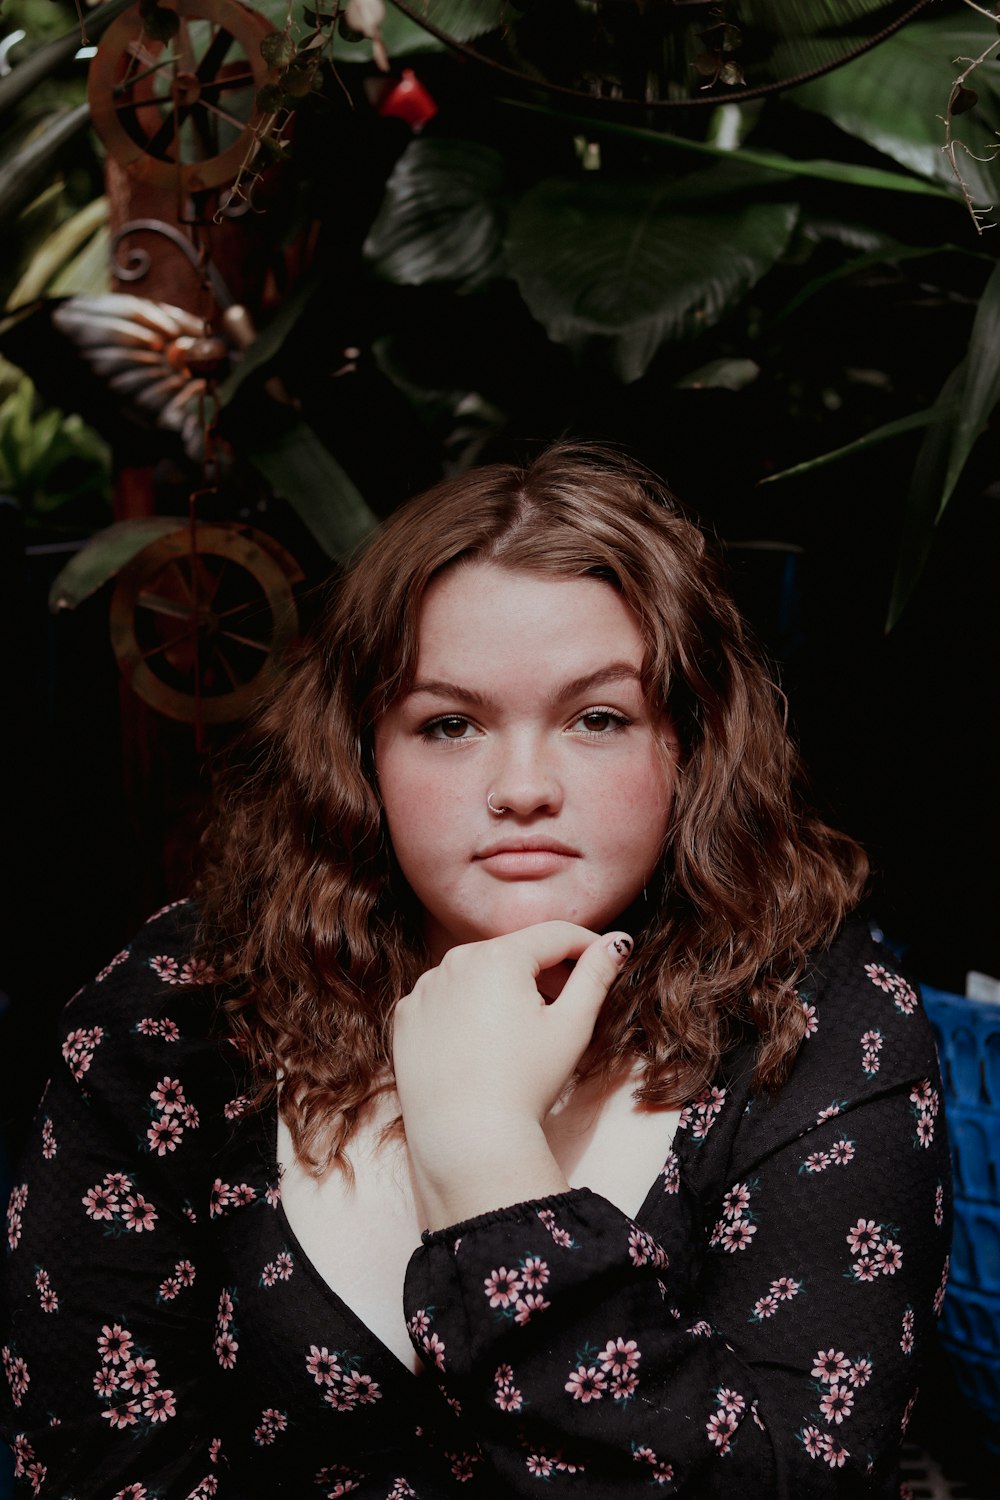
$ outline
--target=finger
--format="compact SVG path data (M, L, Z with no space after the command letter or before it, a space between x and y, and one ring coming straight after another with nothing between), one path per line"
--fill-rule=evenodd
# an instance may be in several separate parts
M529 958L535 978L545 969L551 968L566 959L577 958L598 938L598 934L589 929L569 922L554 920L533 925L493 940L511 948Z
M631 952L633 945L631 937L623 932L614 932L606 935L591 943L581 956L563 989L559 999L559 1006L570 1004L584 1013L591 1012L595 1020L611 986Z

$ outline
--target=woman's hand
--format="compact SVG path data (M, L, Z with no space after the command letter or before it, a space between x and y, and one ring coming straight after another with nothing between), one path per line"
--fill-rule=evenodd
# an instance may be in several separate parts
M399 1001L394 1018L394 1071L416 1183L430 1227L437 1228L494 1208L564 1190L569 1187L545 1140L542 1125L590 1041L596 1019L611 984L632 946L626 934L600 936L573 924L551 920L492 940L451 948L439 966L423 974L411 994ZM554 1001L548 1002L538 987L539 976L568 959L579 960Z

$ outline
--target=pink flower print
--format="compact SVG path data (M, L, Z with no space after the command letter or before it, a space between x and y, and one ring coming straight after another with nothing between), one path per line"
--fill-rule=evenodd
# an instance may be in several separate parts
M278 1280L278 1275L276 1267L273 1262L268 1262L263 1268L261 1274L261 1282L265 1288L269 1288L275 1285Z
M87 1215L96 1221L105 1220L110 1220L116 1215L119 1205L118 1198L103 1185L98 1184L88 1190L81 1201L85 1208Z
M294 1265L291 1254L287 1250L279 1252L275 1259L275 1267L280 1280L287 1281L293 1275Z
M936 1316L940 1315L942 1309L950 1271L950 1255L945 1257L940 1281L933 1300L933 1309Z
M750 1189L745 1183L737 1183L723 1197L723 1216L730 1219L742 1217L750 1202Z
M244 1182L231 1188L229 1196L232 1206L246 1206L255 1201L256 1197L256 1189ZM281 1279L286 1279L291 1274L292 1264L290 1256L287 1256L288 1266L287 1275L283 1275ZM276 1260L276 1264L281 1260L280 1255ZM279 1267L279 1276L281 1271Z
M176 1263L174 1270L174 1275L183 1287L189 1287L194 1284L196 1276L196 1268L190 1260L182 1260Z
M183 1132L181 1126L168 1115L163 1115L150 1126L147 1131L147 1138L149 1142L150 1150L161 1157L167 1153L175 1151L182 1138Z
M135 1358L127 1363L120 1376L120 1382L123 1389L137 1395L147 1393L158 1386L159 1378L154 1359Z
M724 1251L728 1253L745 1250L751 1243L752 1237L757 1231L757 1226L746 1219L737 1218L724 1226L720 1237Z
M182 1111L186 1101L183 1087L180 1081L166 1076L159 1081L150 1094L151 1100L167 1115Z
M810 1457L814 1459L823 1452L823 1441L824 1435L816 1426L811 1425L802 1429L800 1436L802 1443Z
M879 1274L879 1268L870 1256L866 1255L852 1263L852 1272L856 1280L863 1283L873 1282Z
M517 1300L518 1295L523 1289L523 1282L515 1271L502 1266L497 1270L492 1271L484 1281L485 1294L489 1300L489 1305L493 1308L499 1307L505 1309Z
M830 1164L830 1156L825 1152L814 1152L807 1157L804 1166L806 1171L813 1174L824 1171Z
M804 1039L808 1039L818 1031L819 1024L815 1008L816 1007L801 1000L801 1005L806 1024L805 1030Z
M523 1397L521 1391L508 1384L498 1385L494 1398L494 1402L501 1411L508 1412L520 1412L523 1407Z
M324 1391L324 1401L335 1410L350 1411L356 1407L358 1400L356 1392L341 1385L333 1385Z
M774 1295L768 1294L758 1299L753 1308L753 1321L760 1321L773 1316L778 1310L778 1302Z
M869 1077L873 1077L879 1071L880 1063L879 1057L876 1052L864 1051L862 1059L862 1069Z
M21 1213L8 1204L7 1221L7 1236L9 1248L13 1251L18 1247L20 1241L23 1223Z
M668 1263L666 1253L650 1234L634 1224L629 1233L629 1254L634 1265L638 1267L651 1264L655 1267L665 1267Z
M136 1423L141 1412L140 1402L130 1398L127 1402L112 1406L101 1413L102 1417L107 1420L112 1428L124 1429Z
M137 1482L127 1485L116 1493L112 1500L146 1500L148 1492L145 1486Z
M550 1274L547 1263L538 1256L528 1256L521 1265L520 1274L524 1287L532 1291L539 1291L548 1283Z
M214 1348L218 1362L223 1369L231 1369L235 1366L236 1356L239 1346L237 1340L227 1331L222 1331L215 1337Z
M900 1343L900 1347L903 1353L908 1355L912 1352L914 1345L914 1313L912 1307L908 1306L905 1310L903 1316Z
M223 1182L220 1178L216 1178L210 1192L209 1206L211 1218L223 1215L231 1204L231 1185Z
M70 1031L65 1038L61 1048L63 1057L70 1069L71 1074L78 1082L89 1069L96 1049L104 1038L103 1028L97 1026L92 1028L80 1028Z
M746 1409L746 1401L742 1394L727 1388L722 1388L716 1392L716 1398L720 1406L729 1413L740 1414Z
M223 1108L224 1117L228 1120L235 1120L240 1118L243 1114L248 1106L249 1100L244 1094L228 1101Z
M627 1400L631 1398L638 1386L638 1376L634 1370L611 1375L610 1388L612 1398L616 1401Z
M47 1466L35 1460L25 1470L25 1477L29 1480L32 1490L35 1495L39 1494L47 1474Z
M181 967L179 975L179 983L186 985L191 984L206 984L214 981L215 975L208 963L203 959L188 959Z
M856 1154L856 1149L853 1142L845 1138L841 1138L830 1147L829 1155L831 1163L836 1166L846 1166L853 1160Z
M828 1423L841 1424L845 1418L850 1417L855 1399L853 1391L849 1385L833 1384L820 1400L820 1409Z
M158 1297L163 1300L174 1300L180 1293L181 1287L176 1277L171 1276L165 1279L160 1285L158 1289Z
M54 1290L50 1287L46 1287L41 1291L39 1299L42 1312L49 1313L57 1312L59 1308L59 1302L58 1297Z
M926 1113L918 1117L916 1125L915 1138L916 1143L924 1148L929 1148L934 1139L935 1125L933 1118Z
M13 1440L13 1452L15 1460L14 1478L22 1477L25 1470L25 1466L33 1461L35 1457L34 1451L25 1434L16 1434Z
M943 1185L939 1182L936 1187L935 1194L934 1222L937 1227L941 1227L944 1219L943 1204Z
M232 1320L234 1312L234 1305L231 1293L225 1287L220 1294L216 1318L217 1326L221 1329L227 1329Z
M877 1029L870 1029L863 1034L861 1038L861 1045L864 1050L872 1052L878 1052L882 1049L884 1040L881 1031Z
M600 1364L605 1373L620 1376L637 1368L642 1356L634 1339L626 1341L619 1337L615 1340L609 1340L599 1357Z
M378 1384L369 1374L352 1371L344 1380L343 1384L345 1393L353 1397L362 1405L372 1404L381 1399L381 1392Z
M421 1338L421 1347L424 1353L435 1366L442 1371L446 1369L445 1360L446 1346L435 1331Z
M170 1018L164 1017L158 1023L159 1034L164 1041L168 1043L173 1043L178 1041L180 1037L179 1029L174 1021Z
M680 1180L679 1158L675 1152L670 1150L660 1174L663 1180L663 1191L668 1194L675 1194L679 1192Z
M895 978L885 967L879 964L869 963L864 966L864 971L874 985L885 993L891 992Z
M54 1133L53 1123L50 1117L46 1117L43 1123L42 1132L42 1154L44 1159L49 1160L54 1158L58 1150L58 1145Z
M821 1124L830 1119L839 1115L841 1111L841 1104L836 1101L825 1108L818 1113L816 1123Z
M30 1375L25 1360L20 1356L14 1356L9 1347L5 1346L3 1350L3 1362L13 1402L16 1407L20 1407L30 1384Z
M103 982L111 972L128 958L130 950L127 946L115 955L98 973L95 978L95 983Z
M151 1017L144 1017L135 1023L135 1031L139 1034L145 1036L156 1036L160 1034L160 1022Z
M222 1442L220 1438L216 1437L210 1441L209 1448L209 1456L210 1460L213 1464L217 1463L222 1450Z
M540 1294L534 1293L527 1293L516 1301L514 1319L516 1323L523 1325L530 1321L531 1316L535 1313L539 1313L549 1308L551 1304Z
M711 1336L712 1332L711 1324L704 1320L700 1320L686 1330L689 1335L700 1337Z
M891 1240L887 1240L876 1249L874 1260L879 1271L885 1275L893 1275L901 1268L903 1256L901 1247Z
M419 1338L428 1332L430 1325L430 1318L425 1309L417 1309L408 1321L406 1326L412 1338Z
M119 1383L118 1373L111 1366L102 1366L95 1373L93 1379L93 1390L102 1398L108 1398L118 1389Z
M179 983L179 966L176 958L168 955L157 955L149 958L148 963L149 968L165 983L173 985Z
M870 1381L873 1371L872 1361L864 1357L853 1362L848 1373L848 1379L851 1385L859 1389L865 1387Z
M181 1120L184 1128L197 1129L200 1124L200 1117L198 1111L194 1105L187 1103L181 1112Z
M920 1111L936 1116L939 1110L939 1094L933 1087L929 1079L924 1079L911 1090L910 1099Z
M320 1348L313 1344L310 1348L310 1352L305 1361L306 1368L318 1385L330 1385L340 1379L341 1373L339 1362L334 1354L330 1353L326 1346Z
M736 1416L720 1407L708 1420L706 1424L706 1433L708 1438L719 1450L720 1454L727 1454L731 1448L731 1439L738 1426Z
M604 1373L595 1366L587 1366L582 1363L570 1375L563 1388L574 1398L584 1404L601 1399L608 1385Z
M831 1434L822 1434L822 1455L826 1463L832 1468L843 1467L846 1460L850 1455L841 1442Z
M811 1374L827 1385L839 1384L848 1373L851 1364L842 1351L836 1351L832 1348L825 1351L821 1350L817 1352Z
M915 991L906 981L899 976L894 976L891 991L894 1006L901 1012L905 1014L912 1014L916 1008L917 998Z
M104 1189L112 1194L120 1196L133 1191L133 1181L127 1174L120 1172L106 1173L103 1182Z
M104 1325L97 1341L98 1351L104 1363L116 1366L127 1363L133 1344L132 1334L116 1322L113 1326Z
M848 1233L846 1239L852 1252L865 1254L877 1247L881 1242L881 1225L876 1224L874 1220L859 1219L856 1224Z
M272 1208L276 1208L280 1201L281 1196L280 1187L280 1183L269 1184L265 1190L265 1198L268 1204Z
M129 1195L121 1206L121 1216L126 1228L138 1234L144 1231L151 1231L159 1216L153 1205L140 1194Z
M904 1435L907 1431L913 1410L919 1393L919 1389L915 1389L908 1400L901 1418L901 1430Z
M790 1300L801 1290L802 1282L789 1277L781 1277L771 1282L769 1290L772 1295L780 1300Z
M549 1478L553 1470L553 1460L543 1454L529 1454L526 1459L526 1467L533 1476L539 1478Z

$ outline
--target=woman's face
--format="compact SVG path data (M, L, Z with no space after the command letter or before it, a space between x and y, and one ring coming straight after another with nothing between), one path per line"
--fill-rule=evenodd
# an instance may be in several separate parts
M435 962L454 944L498 936L547 919L565 919L597 931L607 930L639 894L658 863L670 813L674 780L661 746L677 747L670 724L648 708L639 682L644 647L634 615L612 586L599 580L517 572L486 563L448 569L427 590L419 617L418 654L414 687L382 717L375 731L376 771L392 843L401 870L425 911L427 942ZM494 806L508 809L498 817L486 805L491 793Z

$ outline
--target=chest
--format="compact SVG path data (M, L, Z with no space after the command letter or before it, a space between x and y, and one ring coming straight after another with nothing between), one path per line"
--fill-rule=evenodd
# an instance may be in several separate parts
M413 1181L405 1141L381 1138L383 1129L397 1111L395 1098L384 1098L375 1116L364 1124L350 1146L354 1180L334 1171L318 1182L295 1157L286 1125L279 1120L277 1145L282 1174L282 1202L289 1225L316 1271L350 1311L412 1371L421 1368L406 1331L403 1310L403 1285L408 1262L427 1223ZM631 1217L637 1213L668 1154L679 1113L638 1109L632 1098L632 1080L599 1099L582 1093L551 1113L545 1126L550 1148L571 1187L590 1187Z

